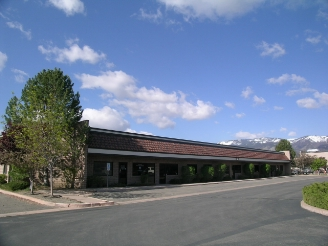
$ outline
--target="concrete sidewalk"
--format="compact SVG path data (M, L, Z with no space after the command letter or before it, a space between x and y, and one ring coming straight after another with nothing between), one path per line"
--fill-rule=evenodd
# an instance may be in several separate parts
M67 193L69 194L62 194L55 191L54 193L54 197L60 197L67 198L67 200L72 202L53 202L42 199L37 198L32 196L33 195L25 195L0 189L0 193L28 201L47 206L51 207L64 208L81 208L90 207L105 206L114 205L114 202L106 200L95 198L94 198L90 196L81 195L72 193L73 194Z

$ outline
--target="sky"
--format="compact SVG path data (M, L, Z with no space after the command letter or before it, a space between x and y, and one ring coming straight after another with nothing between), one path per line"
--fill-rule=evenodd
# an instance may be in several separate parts
M20 96L27 80L34 77L44 69L60 68L74 82L74 91L80 93L80 99L83 110L83 120L89 120L91 127L215 143L227 140L256 138L260 137L297 138L309 135L328 136L328 0L140 0L136 1L120 0L93 1L89 0L0 0L0 115L4 115L8 102L13 95ZM0 123L0 130L5 128Z

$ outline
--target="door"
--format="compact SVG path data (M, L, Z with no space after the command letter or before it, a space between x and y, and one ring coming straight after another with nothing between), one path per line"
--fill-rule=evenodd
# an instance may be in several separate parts
M119 163L119 174L118 183L120 184L127 185L127 163Z

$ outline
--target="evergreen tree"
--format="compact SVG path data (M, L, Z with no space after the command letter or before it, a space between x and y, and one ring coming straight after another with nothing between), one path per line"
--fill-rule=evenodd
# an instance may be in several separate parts
M291 144L287 139L281 139L277 145L276 144L275 150L278 151L289 151L290 153L291 160L295 159L296 153Z

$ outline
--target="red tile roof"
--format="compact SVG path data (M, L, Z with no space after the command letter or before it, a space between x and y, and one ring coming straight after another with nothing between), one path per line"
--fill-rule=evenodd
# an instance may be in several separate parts
M163 153L167 154L190 155L203 156L224 157L239 158L260 159L275 160L288 161L287 156L282 153L278 152L245 148L233 146L226 146L222 145L191 141L175 139L157 137L144 135L110 131L106 132L98 132L91 130L90 135L89 143L88 147L96 149L105 149L127 151L140 152Z

